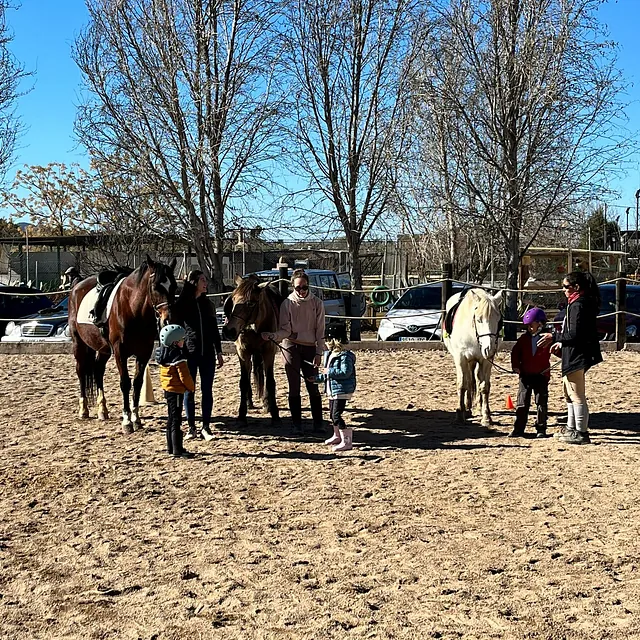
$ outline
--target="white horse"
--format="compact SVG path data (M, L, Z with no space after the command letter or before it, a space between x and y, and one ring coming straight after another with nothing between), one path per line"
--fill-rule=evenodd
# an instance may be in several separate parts
M497 349L502 320L502 315L499 307L502 297L502 291L493 296L482 289L477 288L453 295L447 300L446 313L463 298L455 312L451 332L444 331L444 341L455 362L457 374L457 385L459 396L459 407L456 412L458 422L463 423L470 414L474 397L477 391L482 416L481 425L488 427L491 423L491 415L489 405L490 382L492 363Z

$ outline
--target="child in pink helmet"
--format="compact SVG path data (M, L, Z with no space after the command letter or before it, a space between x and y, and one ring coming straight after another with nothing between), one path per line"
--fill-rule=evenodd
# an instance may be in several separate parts
M542 309L535 307L530 309L524 314L523 321L526 331L517 341L512 350L511 355L512 370L519 375L519 387L517 401L515 423L509 437L523 437L527 423L532 393L534 394L537 407L537 420L535 426L538 438L546 438L548 406L548 390L550 374L550 345L539 347L540 334L546 323L546 314Z

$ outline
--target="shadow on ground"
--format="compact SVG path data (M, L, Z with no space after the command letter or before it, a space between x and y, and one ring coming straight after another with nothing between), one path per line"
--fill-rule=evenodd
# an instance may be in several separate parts
M491 428L482 427L474 417L465 425L457 424L454 412L435 410L390 410L378 408L367 410L347 408L345 418L355 431L354 439L359 447L366 446L376 449L392 448L397 449L427 449L448 448L473 449L500 446L517 446L523 442L507 441L505 437L510 427L510 420L496 414L496 425ZM328 424L323 434L311 434L311 421L304 421L305 434L299 437L293 434L288 416L283 417L279 426L272 426L270 416L258 413L250 413L247 426L242 426L233 418L223 417L215 419L216 429L222 432L260 438L281 437L293 442L321 442L331 434Z

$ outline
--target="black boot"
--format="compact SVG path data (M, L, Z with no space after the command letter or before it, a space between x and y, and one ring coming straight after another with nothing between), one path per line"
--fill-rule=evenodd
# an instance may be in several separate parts
M324 434L324 429L322 401L322 397L319 395L310 395L310 404L313 423L313 434Z
M183 447L183 435L182 431L179 427L175 429L172 435L173 450L173 454L174 458L193 458L194 454L185 450Z
M545 425L541 425L537 424L535 425L536 431L536 438L546 438L547 436L547 426Z
M166 430L166 435L167 451L169 454L173 454L174 450L173 445L173 441L171 429L169 425L167 425Z
M288 400L292 423L292 429L294 434L298 435L302 434L302 420L301 397L298 395L289 395Z

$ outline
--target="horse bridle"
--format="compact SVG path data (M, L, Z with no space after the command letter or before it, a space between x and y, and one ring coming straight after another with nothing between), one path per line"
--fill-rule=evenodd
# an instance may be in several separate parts
M497 339L500 334L503 324L503 320L501 313L500 318L496 332L483 333L483 334L478 333L477 323L477 319L475 313L475 308L474 310L473 318L474 322L474 327L477 339L484 337L494 337Z
M243 325L242 329L238 332L238 336L247 330L247 326L251 324L251 319L255 314L258 307L258 303L253 301L249 301L251 302L240 303L250 308L251 312L248 318L245 318L239 314L232 312L238 304L234 303L233 304L231 312L228 317L227 315L227 320L231 320L232 318L236 318L242 321Z

